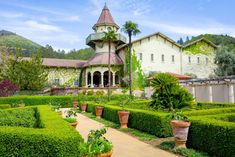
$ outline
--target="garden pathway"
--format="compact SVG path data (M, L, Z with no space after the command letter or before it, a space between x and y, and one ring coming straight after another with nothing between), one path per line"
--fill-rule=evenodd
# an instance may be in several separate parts
M114 147L113 153L112 157L176 157L176 155L170 153L165 151L158 148L154 148L154 147L139 140L131 136L112 128L108 128L107 132L104 136L113 143ZM78 129L79 133L83 136L83 138L87 140L87 136L90 130L95 129L95 130L104 127L104 125L103 124L89 118L79 113L77 118L78 122L77 131Z

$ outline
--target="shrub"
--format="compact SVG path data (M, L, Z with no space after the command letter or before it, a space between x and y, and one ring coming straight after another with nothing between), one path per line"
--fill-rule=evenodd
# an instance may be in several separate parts
M12 127L0 127L0 156L49 156L53 157L56 156L60 157L65 156L75 156L80 157L80 145L83 141L83 140L79 133L75 129L71 127L72 126L61 118L57 113L52 111L50 107L42 105L37 107L40 115L41 125L44 128L34 128Z
M211 155L214 156L223 157L228 156L226 157L234 156L235 152L235 127L234 123L230 122L226 122L218 120L208 118L204 116L205 117L192 117L191 119L192 123L189 129L189 131L187 145L190 148L192 148L206 152Z
M235 104L234 103L230 103L216 102L198 102L197 105L197 109L207 109L214 108L229 107L235 107Z
M11 105L9 104L0 104L0 109L4 109L11 108Z
M158 73L160 74L156 74L151 82L151 86L153 87L154 91L153 95L152 96L152 101L150 105L152 108L159 109L164 108L162 109L167 109L170 111L174 110L175 109L181 109L181 108L193 105L194 101L193 96L186 90L178 84L178 79L172 75L167 73Z
M64 107L72 107L72 101L78 99L77 96L14 96L10 97L0 97L0 104L10 104L14 106L18 104L25 104L26 106L39 105L43 104L47 104Z
M97 91L96 94L98 96L103 96L104 95L104 91L102 89L101 91Z
M0 97L4 97L13 95L18 89L18 87L10 81L8 80L4 80L0 82Z
M75 123L76 122L76 118L65 118L64 120L68 122L69 123Z
M87 92L88 97L90 95L94 95L94 91L92 90L91 90Z
M26 108L20 109L18 108L16 109L0 110L0 126L14 126L31 127L36 127L38 126L36 117L35 116L35 112L37 112L36 108Z

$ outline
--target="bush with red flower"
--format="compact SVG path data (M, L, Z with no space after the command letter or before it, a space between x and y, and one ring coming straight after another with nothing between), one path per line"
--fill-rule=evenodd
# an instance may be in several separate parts
M0 97L4 97L13 95L18 89L18 87L10 81L8 80L2 80L4 81L0 81Z

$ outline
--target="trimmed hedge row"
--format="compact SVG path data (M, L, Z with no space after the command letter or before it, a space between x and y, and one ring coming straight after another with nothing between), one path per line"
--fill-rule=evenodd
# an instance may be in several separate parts
M135 109L125 108L126 111L127 109L130 113L128 125L128 127L133 128L161 137L168 137L172 135L170 126L169 119L166 118L167 114L166 113L152 112L151 111ZM104 110L102 116L105 119L113 122L119 124L118 111L122 110L122 108L117 106L107 105L102 105L100 106L104 106ZM98 104L94 102L90 101L87 102L87 112L91 112L95 115L95 108Z
M99 101L101 100L105 102L108 102L108 96L106 95L99 95L101 96L93 95L88 95L78 94L78 99L80 102L85 101ZM114 94L110 96L110 100L115 101L121 101L126 99L129 98L129 95L121 94Z
M11 108L11 105L9 104L0 104L0 109L4 109Z
M63 107L72 107L72 101L74 100L78 100L78 97L76 96L13 96L11 97L0 97L0 104L9 104L13 106L18 104L22 104L22 103L26 105L27 106L39 105L44 104L57 105L61 105Z
M187 144L188 148L192 148L206 152L213 156L224 157L234 157L235 155L235 124L231 122L227 122L214 119L206 117L205 116L201 117L197 117L192 117L191 119L192 125L190 126Z
M83 140L79 133L58 115L58 113L52 111L49 106L40 105L42 106L37 106L40 116L41 124L42 128L35 129L35 128L12 127L0 126L0 156L46 156L50 157L59 156L59 157L66 156L80 156L79 152L79 148L80 144Z
M36 117L35 116L37 111L36 108L18 108L14 109L0 110L0 126L14 126L29 127L33 128L38 126Z
M228 113L235 113L235 107L230 107L232 108L219 108L211 109L199 110L184 112L185 115L187 115L191 117L192 116L201 116L214 115Z
M235 104L234 103L230 103L216 102L198 102L197 104L197 108L200 109L207 109L214 108L229 107L235 107Z

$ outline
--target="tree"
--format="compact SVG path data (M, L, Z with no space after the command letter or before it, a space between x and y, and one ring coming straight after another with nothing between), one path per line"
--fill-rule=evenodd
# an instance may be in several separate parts
M0 78L5 80L9 80L15 84L22 90L41 90L44 86L47 80L47 73L44 68L42 64L42 60L40 56L40 52L38 52L35 56L32 52L32 57L29 59L24 59L20 56L19 51L20 53L20 49L18 49L16 55L14 56L7 56L3 58L3 60L0 73Z
M178 44L183 45L184 43L183 39L182 38L181 36L180 38L177 42Z
M111 78L111 66L110 62L111 58L111 43L117 40L117 35L115 31L114 30L110 30L112 31L104 32L105 34L104 38L103 36L103 41L106 42L108 42L108 50L109 48L108 52L109 50L108 63L108 98L110 101L110 94Z
M155 109L169 109L167 110L172 111L175 109L180 109L184 107L188 107L193 105L194 104L194 100L192 95L185 89L181 86L179 84L178 79L174 76L168 73L159 73L154 76L152 81L151 82L151 86L153 87L154 91L153 95L152 96L152 101L150 105L150 107L154 108Z
M132 45L131 39L133 34L134 36L140 33L141 32L138 28L138 24L135 23L131 21L126 21L124 25L123 26L122 31L126 33L128 35L129 39L128 48L129 46L129 54L130 68L128 69L130 69L129 73L130 71L129 77L130 81L129 79L130 83L129 87L130 93L130 97L132 97L132 53L131 51Z
M229 52L226 50L227 49L222 47L216 52L215 63L217 66L217 68L215 70L215 74L218 76L224 76L235 75L235 54L233 52Z

